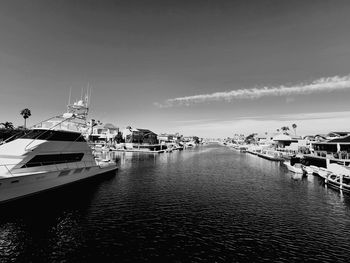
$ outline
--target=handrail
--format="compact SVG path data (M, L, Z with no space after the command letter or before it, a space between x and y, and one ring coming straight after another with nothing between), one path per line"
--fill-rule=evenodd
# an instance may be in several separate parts
M5 165L0 165L1 166L5 166L5 167L7 170L9 174L11 174L12 177L13 175L9 168Z
M24 149L27 151L27 147L32 144L36 139L37 141L37 137L38 137L44 134L49 131L53 130L53 128L54 128L59 125L60 125L64 122L72 119L76 117L75 116L74 114L72 117L65 119L64 119L60 122L55 125L54 125L48 129L47 130L43 130L43 133L42 133L35 138L34 137L30 143L26 145ZM53 118L47 119L49 120L55 118L55 117L51 117ZM60 117L61 116L56 116L56 117ZM45 121L41 122L42 123Z

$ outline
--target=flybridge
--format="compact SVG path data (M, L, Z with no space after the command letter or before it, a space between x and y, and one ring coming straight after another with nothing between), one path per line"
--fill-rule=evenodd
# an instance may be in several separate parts
M91 95L91 88L88 87L85 95L83 99L83 89L82 91L80 100L76 100L75 102L71 103L71 90L70 92L69 99L67 107L67 112L59 116L56 116L49 119L41 122L33 126L33 128L39 129L60 130L80 132L86 130L87 126L87 118L88 114Z
M70 115L80 119L86 120L88 114L91 98L92 86L91 89L88 85L84 99L83 96L83 90L82 88L81 96L80 100L75 101L72 105L71 102L71 89L70 92L69 99L67 107L67 113L64 114L63 117L67 117Z

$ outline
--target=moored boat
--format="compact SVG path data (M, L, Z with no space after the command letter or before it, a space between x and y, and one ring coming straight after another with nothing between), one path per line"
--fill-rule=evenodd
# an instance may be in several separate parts
M68 105L68 112L62 115L54 117L38 124L32 129L0 145L0 203L9 201L38 193L44 191L62 186L109 172L116 171L117 167L114 161L96 159L82 132L88 129L86 121L88 109L88 102L81 100L71 105Z
M350 193L350 177L340 174L330 173L325 180L325 183L331 187L337 189Z
M326 179L331 173L330 171L325 168L321 167L319 167L317 174L322 178Z
M289 161L285 161L284 164L287 168L290 171L294 173L303 174L304 172L302 168L302 164L300 163L296 163L292 165Z
M274 150L264 150L259 153L257 153L257 155L263 158L273 161L278 161L280 162L284 160L282 156L282 153Z
M289 160L285 160L284 163L284 164L287 168L289 171L300 174L304 174L304 171L302 167L301 160L302 160L301 157L297 156L293 155L295 156L291 156Z
M314 173L314 169L309 166L303 165L302 164L302 169L304 173L308 175L312 175Z

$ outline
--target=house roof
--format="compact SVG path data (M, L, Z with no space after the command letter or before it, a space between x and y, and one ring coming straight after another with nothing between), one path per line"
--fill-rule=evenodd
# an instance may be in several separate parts
M303 138L304 140L308 138L311 139L315 139L315 136L313 135L307 135L303 136Z
M127 130L131 131L133 132L137 132L148 133L157 134L148 129L134 128L130 127L132 126L128 126L124 129Z
M350 141L350 135L340 138L336 138L328 141L330 143L340 143L344 142L349 143Z
M341 132L333 132L335 131L331 132L327 135L333 134L341 136L345 136L350 135L350 132L343 131Z
M143 132L153 132L148 129L143 129L137 128L138 131Z
M276 136L273 138L273 141L297 141L296 139L292 139L290 136L284 134L280 134Z

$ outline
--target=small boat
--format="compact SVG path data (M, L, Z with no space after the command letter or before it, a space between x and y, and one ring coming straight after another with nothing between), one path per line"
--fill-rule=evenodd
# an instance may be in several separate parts
M304 172L304 170L302 168L302 164L300 163L296 163L292 165L290 161L285 161L284 164L287 168L290 171L294 173L301 174L305 173Z
M343 190L346 192L350 192L350 169L348 166L340 165L336 163L332 163L327 166L327 169L323 168L319 168L319 172L318 173L324 180L325 184L329 185L331 187L336 189Z
M267 159L273 161L280 161L278 162L284 161L283 156L282 158L282 153L274 150L264 150L260 152L262 153L257 153L257 155L265 159Z
M303 165L302 164L302 168L305 174L310 175L312 175L314 173L314 169L309 166Z
M292 156L289 161L285 160L284 163L284 164L287 168L290 171L299 174L303 174L304 172L303 168L302 170L301 158L296 156Z
M341 174L340 174L330 173L325 180L325 183L331 187L337 189L347 192L350 192L350 178L349 176L345 176Z
M325 179L329 176L332 172L325 168L321 167L319 167L318 170L317 174L322 178Z
M307 166L312 170L312 174L317 175L319 175L319 171L320 167L312 165L309 165L311 166Z

